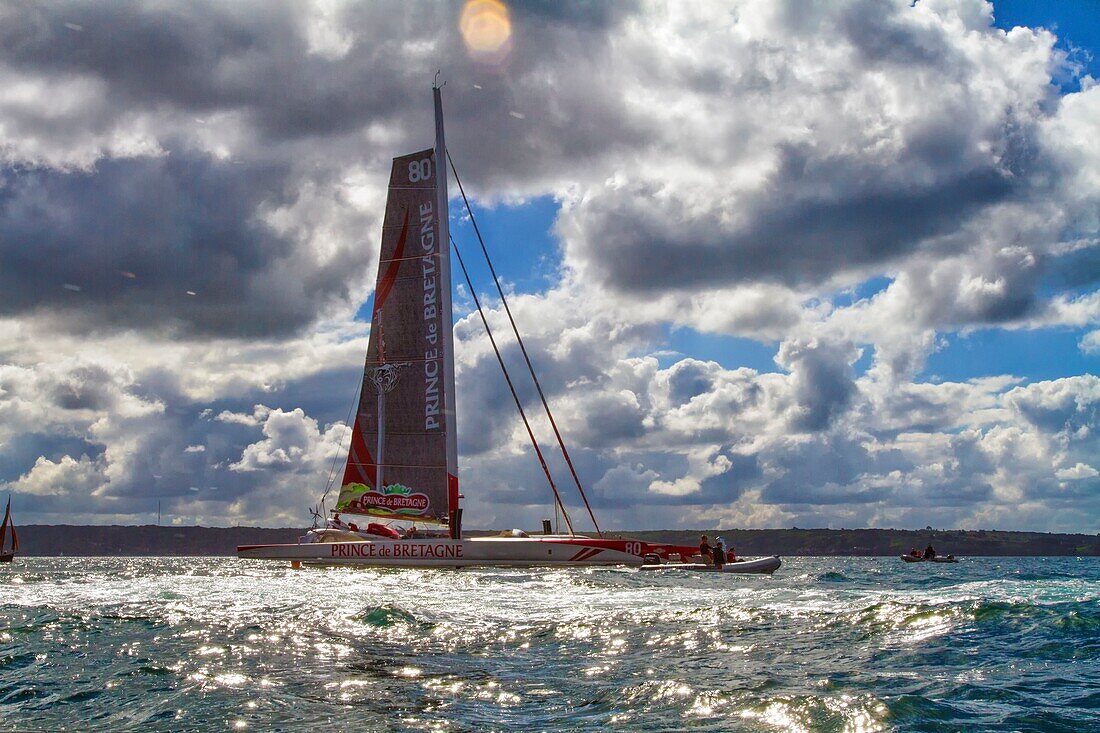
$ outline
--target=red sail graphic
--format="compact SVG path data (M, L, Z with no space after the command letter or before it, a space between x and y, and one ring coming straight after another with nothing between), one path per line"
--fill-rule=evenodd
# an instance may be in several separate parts
M440 248L449 244L440 241L434 151L429 150L394 159L383 228L380 259L363 385L336 511L440 523L447 523L450 497L446 455L448 423L444 408L446 393L452 386L445 383L443 364L446 340L441 336L450 326L450 315L441 305L440 291L451 286L441 277Z
M404 257L405 245L407 240L409 212L405 210L404 219L393 258L388 264L384 276L380 278L376 290L374 306L372 312L372 321L377 317L394 285L401 262Z

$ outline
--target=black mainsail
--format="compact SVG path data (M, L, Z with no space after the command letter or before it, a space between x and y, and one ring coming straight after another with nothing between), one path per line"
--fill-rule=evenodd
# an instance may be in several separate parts
M384 219L379 265L363 384L336 512L446 524L458 503L454 389L453 337L446 174L439 89L435 91L437 130L436 148L394 158Z

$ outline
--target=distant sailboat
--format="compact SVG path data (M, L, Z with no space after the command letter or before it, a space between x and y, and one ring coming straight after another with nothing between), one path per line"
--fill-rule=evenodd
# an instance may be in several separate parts
M382 566L535 566L638 565L688 559L698 554L698 547L576 535L552 480L550 484L570 534L552 534L546 520L541 536L513 530L496 537L463 537L458 474L447 174L440 89L435 87L436 147L393 159L362 389L334 515L295 544L239 546L238 557L312 563ZM395 520L416 524L403 533L381 522ZM340 518L340 514L364 517L365 527ZM545 462L536 442L535 450L545 470Z
M11 517L10 504L10 497L9 495L2 525L0 523L0 563L10 563L19 550L19 542L17 533ZM8 536L10 532L10 547L9 545Z

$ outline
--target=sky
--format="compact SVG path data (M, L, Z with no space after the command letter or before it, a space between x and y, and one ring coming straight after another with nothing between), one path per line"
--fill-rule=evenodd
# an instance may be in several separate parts
M731 0L727 2L343 2L12 2L0 3L0 492L10 494L17 523L122 524L173 524L299 526L341 468L365 353L389 160L433 144L431 85L440 70L449 146L564 437L604 529L751 527L931 527L1100 532L1100 145L1100 13L1092 0L990 3L979 0ZM536 527L554 508L464 284L454 284L460 475L467 527ZM483 265L474 268L475 285L510 364L519 366L500 302ZM452 182L452 233L466 254L478 249ZM588 527L559 457L550 461L579 529ZM535 389L523 382L519 392L537 414Z

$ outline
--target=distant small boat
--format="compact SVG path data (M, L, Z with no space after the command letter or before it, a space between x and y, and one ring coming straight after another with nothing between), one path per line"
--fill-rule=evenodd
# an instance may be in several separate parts
M909 563L924 562L951 563L957 563L958 561L953 555L943 556L937 556L928 560L922 556L916 556L909 554L900 555L900 558Z
M712 564L702 563L681 563L675 562L655 564L643 564L639 570L650 571L667 571L672 570L698 572L715 572L739 574L772 574L782 565L779 556L771 556L762 558L747 559L726 563L720 568Z
M19 548L18 536L14 525L11 518L10 503L10 495L8 499L3 522L0 526L0 563L11 563ZM8 542L9 528L11 537L9 549L4 549Z

